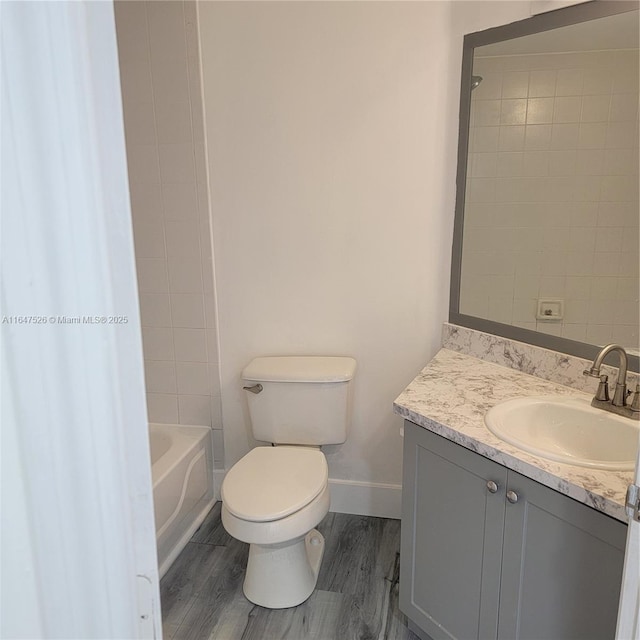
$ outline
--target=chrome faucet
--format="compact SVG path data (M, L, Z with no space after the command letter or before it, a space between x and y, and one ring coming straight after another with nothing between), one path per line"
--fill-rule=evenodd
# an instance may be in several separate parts
M632 392L627 390L626 382L628 363L627 353L623 347L617 344L608 344L597 355L590 368L583 371L584 375L599 378L600 382L594 398L591 402L592 406L623 415L631 418L640 420L640 385L636 385L635 393L631 405L626 404L627 397ZM618 375L612 400L609 397L608 376L600 371L605 357L612 352L616 352L619 357L619 366Z

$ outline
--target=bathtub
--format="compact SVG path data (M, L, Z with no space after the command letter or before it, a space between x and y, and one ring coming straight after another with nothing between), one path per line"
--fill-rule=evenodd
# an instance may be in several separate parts
M210 427L161 424L149 423L155 520L157 541L159 574L163 576L204 519L214 503L212 437Z

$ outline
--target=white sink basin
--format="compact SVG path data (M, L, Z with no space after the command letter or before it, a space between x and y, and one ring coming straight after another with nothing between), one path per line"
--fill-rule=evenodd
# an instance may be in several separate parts
M560 396L518 398L498 404L485 414L485 423L488 429L501 439L523 450L551 460L586 467L611 470L632 470L635 465L640 432L637 424L630 419L592 407L587 399Z

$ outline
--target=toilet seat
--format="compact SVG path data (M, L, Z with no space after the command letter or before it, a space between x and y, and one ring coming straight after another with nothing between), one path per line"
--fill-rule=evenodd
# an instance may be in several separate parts
M320 450L304 447L281 446L254 448L231 468L224 479L221 492L222 501L226 509L232 516L250 522L271 522L285 518L299 511L311 503L327 488L328 476L328 468L325 456Z
M279 520L262 522L250 521L239 518L230 513L223 502L221 510L221 517L224 528L231 536L243 542L261 545L288 544L304 536L324 518L329 510L330 502L330 495L329 484L326 488L310 503L298 511Z

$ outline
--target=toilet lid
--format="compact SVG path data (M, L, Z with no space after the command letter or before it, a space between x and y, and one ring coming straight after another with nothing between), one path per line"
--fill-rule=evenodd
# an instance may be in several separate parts
M327 487L328 471L325 455L318 449L280 446L254 448L230 469L224 480L221 491L222 500L229 512L239 518L250 521L263 522L281 519L303 508L318 496Z

